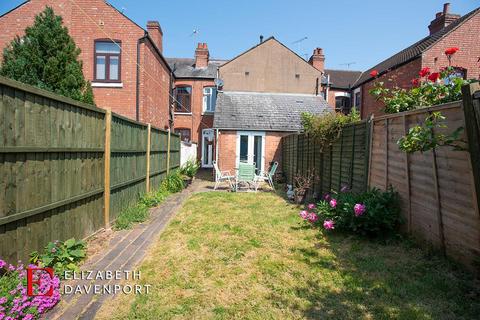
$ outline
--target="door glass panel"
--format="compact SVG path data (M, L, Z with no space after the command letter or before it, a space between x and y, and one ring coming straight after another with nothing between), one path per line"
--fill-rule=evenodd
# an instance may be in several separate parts
M254 136L254 160L256 168L256 174L259 174L261 170L262 158L263 157L262 152L262 136Z
M247 162L248 160L248 135L241 135L240 138L240 161L242 161Z

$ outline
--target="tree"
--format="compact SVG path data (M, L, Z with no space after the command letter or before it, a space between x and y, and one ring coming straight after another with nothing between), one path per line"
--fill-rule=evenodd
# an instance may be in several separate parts
M68 29L62 25L62 16L56 16L51 7L46 7L44 11L36 16L34 24L26 28L24 37L17 36L3 52L3 63L0 68L0 74L18 81L57 93L85 103L94 104L93 94L90 82L85 80L82 70L82 62L78 60L80 50L68 33Z

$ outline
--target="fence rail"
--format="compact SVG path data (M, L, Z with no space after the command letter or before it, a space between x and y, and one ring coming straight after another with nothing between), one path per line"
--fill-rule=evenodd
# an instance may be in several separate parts
M41 249L50 241L87 237L113 222L122 210L140 197L149 188L157 188L169 170L179 167L180 139L178 135L131 120L119 115L5 78L0 77L0 177L0 257L9 261L26 260L31 251Z

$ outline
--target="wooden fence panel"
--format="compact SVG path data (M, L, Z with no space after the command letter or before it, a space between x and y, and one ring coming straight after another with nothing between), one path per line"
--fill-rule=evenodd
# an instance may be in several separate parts
M63 97L4 78L0 78L0 132L1 136L0 157L0 173L1 177L0 192L0 256L9 261L26 260L31 251L41 249L47 242L59 239L64 240L68 237L84 238L102 227L103 157L104 111Z
M445 252L448 256L469 264L479 257L480 249L480 221L477 207L475 201L475 191L469 152L465 151L455 151L448 147L440 147L424 153L416 152L408 155L398 148L397 140L406 133L410 127L423 122L428 115L435 111L441 111L446 118L447 127L437 132L448 133L459 127L465 127L462 103L457 102L438 106L375 118L373 122L372 156L371 169L369 174L370 186L384 189L389 186L393 186L400 194L402 201L402 212L406 218L408 230L413 234Z
M357 191L366 190L368 143L367 121L362 121L353 125L349 125L344 127L340 136L333 144L322 149L315 137L302 134L297 134L286 136L282 138L282 145L283 153L282 164L283 172L288 184L293 184L295 174L305 174L308 170L312 170L318 179L315 183L313 193L314 196L320 196L325 193L333 191L339 191L344 185Z
M19 260L27 261L30 253L35 250L41 250L50 241L67 239L73 237L80 239L88 237L105 226L104 213L105 169L106 111L33 87L0 77L0 258L12 262ZM147 159L146 158L148 125L134 121L112 113L110 163L110 210L109 221L115 220L120 212L146 192ZM155 190L166 175L167 158L170 154L170 169L178 168L180 163L180 139L178 134L171 134L171 151L167 150L168 132L152 127L150 150L150 184Z

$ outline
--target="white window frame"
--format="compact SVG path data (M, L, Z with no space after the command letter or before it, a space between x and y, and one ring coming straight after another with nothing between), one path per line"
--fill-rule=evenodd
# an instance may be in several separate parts
M206 113L212 113L215 111L216 103L216 99L217 95L216 88L215 86L205 86L207 87L203 87L203 112ZM207 107L208 107L207 103L209 95L211 97L210 101L212 101L212 97L215 97L215 101L212 102L211 110L208 110Z

